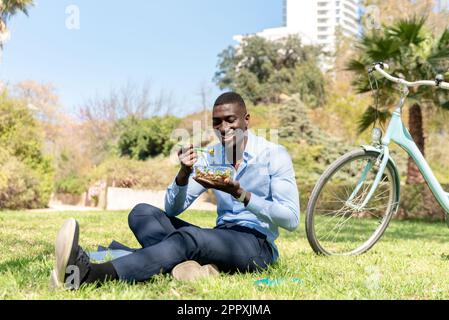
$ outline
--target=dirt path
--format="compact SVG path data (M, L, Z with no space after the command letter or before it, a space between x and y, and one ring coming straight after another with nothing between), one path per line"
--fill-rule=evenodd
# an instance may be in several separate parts
M50 202L49 207L50 208L27 210L30 212L38 212L36 213L45 212L62 212L75 211L79 212L98 211L102 211L101 208L94 207L90 207L71 205L67 205L55 202ZM197 210L212 211L216 211L216 205L199 198L188 208L190 209ZM152 200L144 203L149 203L159 208L163 209L163 199L148 199ZM116 210L129 210L133 209L131 204L129 208L120 208Z

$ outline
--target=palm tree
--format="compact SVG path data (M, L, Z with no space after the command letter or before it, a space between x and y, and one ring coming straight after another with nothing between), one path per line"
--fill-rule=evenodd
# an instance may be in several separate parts
M437 74L444 74L448 72L449 52L449 29L445 30L439 37L435 38L425 27L426 18L413 18L401 20L389 26L385 26L379 31L363 35L357 47L358 56L348 63L348 70L355 72L358 76L353 84L359 93L365 93L371 90L366 67L375 62L382 61L388 63L390 67L389 72L403 77L409 80L434 79ZM434 105L449 109L448 94L440 90L434 90L428 87L416 88L411 89L408 101L411 105L409 109L409 130L423 155L425 151L425 142L423 128L422 105ZM389 118L391 109L398 100L398 91L393 83L381 77L379 81L379 103L381 107L378 111L370 105L359 122L359 131L363 132L378 121L383 125ZM423 178L413 161L409 157L407 172L407 184L424 183Z
M28 12L28 7L34 4L34 0L0 0L0 49L2 48L3 44L8 38L9 33L7 27L7 23L12 16L19 12L24 12L27 16Z

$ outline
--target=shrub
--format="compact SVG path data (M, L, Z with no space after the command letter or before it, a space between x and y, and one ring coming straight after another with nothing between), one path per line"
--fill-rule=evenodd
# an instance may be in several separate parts
M24 101L15 100L8 97L5 91L0 97L0 149L1 153L0 160L0 181L1 185L0 196L0 208L16 209L25 208L34 208L46 206L53 188L53 169L51 157L44 156L42 151L43 131L27 107Z
M310 185L315 183L328 166L341 155L348 151L348 147L335 137L329 135L308 119L310 110L296 95L288 101L280 107L280 126L279 131L280 139L280 143L287 148L292 158L298 184L300 188L304 184Z
M164 190L169 185L176 175L178 169L177 165L172 164L169 158L159 157L145 161L139 161L134 159L124 158L112 158L107 160L97 167L91 175L89 181L94 182L100 180L107 180L109 186L139 189L157 189Z
M422 184L410 185L405 184L401 186L400 210L398 216L403 219L416 218L424 218L430 220L437 220L444 221L445 217L445 213L434 197L429 188L426 184ZM449 190L449 185L443 185L444 190Z
M60 178L59 180L55 181L55 191L59 193L65 193L75 195L80 195L88 189L88 181L87 177L78 176L74 174L70 174L69 176Z
M180 122L180 119L173 117L155 117L141 120L132 117L120 121L118 125L118 130L121 132L118 143L119 156L127 156L133 159L142 160L157 156L161 154L168 156L174 144L170 139L172 132Z
M37 172L31 169L26 165L15 157L9 157L4 161L0 162L0 208L5 209L31 209L43 207L47 205L49 198L49 193L45 186L41 181L42 176Z
M445 212L437 202L433 195L425 184L413 185L402 184L401 187L401 198L398 213L394 218L399 219L419 219L433 221L444 221L445 217ZM305 215L308 202L312 191L315 185L313 184L298 184L300 194L301 214ZM443 185L444 190L449 190L449 185Z

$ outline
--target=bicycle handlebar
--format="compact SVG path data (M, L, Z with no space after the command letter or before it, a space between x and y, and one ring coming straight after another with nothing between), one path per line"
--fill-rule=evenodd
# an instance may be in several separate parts
M376 63L374 67L375 70L377 71L386 78L393 82L398 83L404 85L408 87L429 86L432 86L440 88L449 90L449 83L447 82L442 81L441 79L437 77L436 80L423 80L414 82L410 82L400 78L397 78L387 73L384 69L388 69L388 65L383 63Z

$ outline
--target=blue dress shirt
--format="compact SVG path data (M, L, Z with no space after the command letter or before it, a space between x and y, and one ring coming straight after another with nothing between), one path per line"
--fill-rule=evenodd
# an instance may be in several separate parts
M235 174L235 178L244 190L251 193L250 201L246 207L236 199L230 195L221 191L213 190L217 200L217 226L226 223L235 223L242 226L255 229L265 235L272 248L275 261L279 255L275 242L279 234L279 227L292 231L298 227L300 213L299 194L291 158L284 147L269 141L248 131L248 140L243 156L243 160ZM165 198L165 211L170 216L176 216L185 211L206 189L194 180L192 173L186 186L178 186L175 179L167 190ZM226 158L223 145L219 143L212 147L214 151L213 155L206 154L208 165L232 165ZM206 160L201 156L195 165L204 165Z

